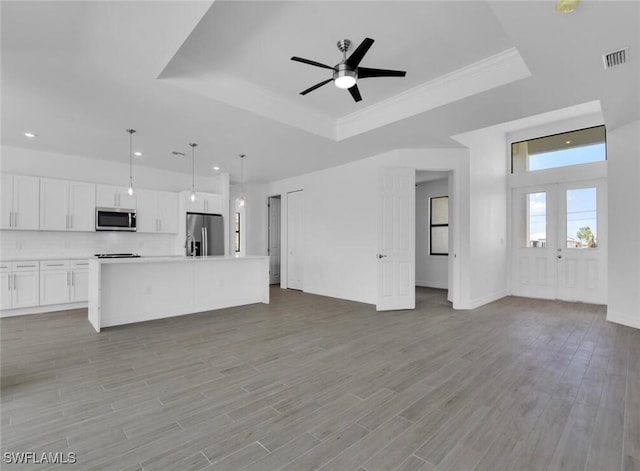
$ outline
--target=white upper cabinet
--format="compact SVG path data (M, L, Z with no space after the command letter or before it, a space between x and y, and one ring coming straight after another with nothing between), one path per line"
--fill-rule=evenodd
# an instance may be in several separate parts
M99 207L113 208L136 209L136 194L132 195L132 196L128 194L128 188L114 186L98 184L96 191L96 206Z
M186 199L186 206L187 212L193 212L215 214L222 214L223 205L222 202L222 198L220 195L197 192L195 201L191 201L191 192L183 192L183 194Z
M13 176L3 174L1 177L1 187L0 191L1 193L0 204L1 202L0 225L1 229L11 229L13 222Z
M68 208L69 186L68 182L64 180L47 179L43 178L40 181L40 230L68 230Z
M159 223L159 232L164 233L178 233L178 194L170 192L157 192L157 215Z
M152 233L177 233L178 227L178 195L175 193L160 191L146 190L138 190L137 195L137 232Z
M95 210L96 206L95 199L95 184L80 182L69 182L69 230L74 231L95 231Z
M146 233L153 233L157 232L157 201L156 192L149 190L137 190L137 203L136 220L137 232Z
M40 230L49 230L91 231L95 230L95 184L43 178L40 181Z
M34 177L7 175L2 175L1 183L2 187L1 193L2 197L2 214L0 220L0 229L28 230L37 230L39 226L39 177Z

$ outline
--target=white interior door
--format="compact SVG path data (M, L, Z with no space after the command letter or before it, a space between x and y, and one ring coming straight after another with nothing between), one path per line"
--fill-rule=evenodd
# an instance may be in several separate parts
M269 262L270 284L279 284L280 282L281 245L281 199L278 197L269 197L269 219L268 234L269 246L268 250L269 258Z
M304 195L303 190L287 193L287 287L291 289L303 290L303 215L303 211Z
M607 298L606 181L594 180L589 182L553 184L534 187L515 189L513 193L513 224L512 291L514 295L529 297L606 304Z
M378 273L378 298L376 307L378 311L406 309L415 309L415 170L407 168L381 168L379 179L379 195L380 193L378 240L379 251L377 255Z

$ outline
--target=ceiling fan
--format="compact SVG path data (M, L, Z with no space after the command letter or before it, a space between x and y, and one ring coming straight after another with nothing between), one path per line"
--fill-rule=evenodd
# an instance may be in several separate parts
M300 95L305 95L330 82L333 81L337 88L348 89L356 103L362 100L357 83L357 79L376 77L404 77L407 73L404 71L359 67L359 65L365 55L374 42L372 38L365 38L362 42L348 58L346 54L352 44L349 39L338 40L337 47L343 54L343 58L341 62L333 67L314 61L294 56L291 60L327 69L333 70L333 77L323 81L301 92Z

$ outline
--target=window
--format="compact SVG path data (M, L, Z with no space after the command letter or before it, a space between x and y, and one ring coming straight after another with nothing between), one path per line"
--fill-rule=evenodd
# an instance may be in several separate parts
M525 195L526 207L526 217L525 246L532 248L545 248L547 243L546 226L546 192L539 192L537 193L529 193Z
M606 160L606 138L604 125L589 128L513 143L511 147L512 153L512 173L520 173L569 166Z
M596 188L581 188L566 190L566 223L567 233L566 238L567 248L575 248L580 249L597 247L597 197Z
M235 252L238 253L240 252L240 213L236 211L235 216L235 237L234 235L235 241Z
M448 255L449 223L448 196L430 198L430 247L429 251L430 255Z

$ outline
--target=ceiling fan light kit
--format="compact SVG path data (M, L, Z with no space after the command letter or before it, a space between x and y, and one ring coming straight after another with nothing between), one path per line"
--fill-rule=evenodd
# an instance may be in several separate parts
M352 44L349 39L338 40L337 47L343 54L343 58L341 62L333 67L314 61L294 56L291 60L322 68L333 70L333 77L323 81L301 92L300 95L305 95L332 81L337 88L348 90L356 103L362 100L357 83L357 79L377 77L404 77L407 73L403 71L383 69L378 69L359 67L360 63L374 42L372 38L365 38L352 54L347 58L346 54Z
M570 13L576 10L580 4L580 0L558 0L556 4L556 11L560 13Z

